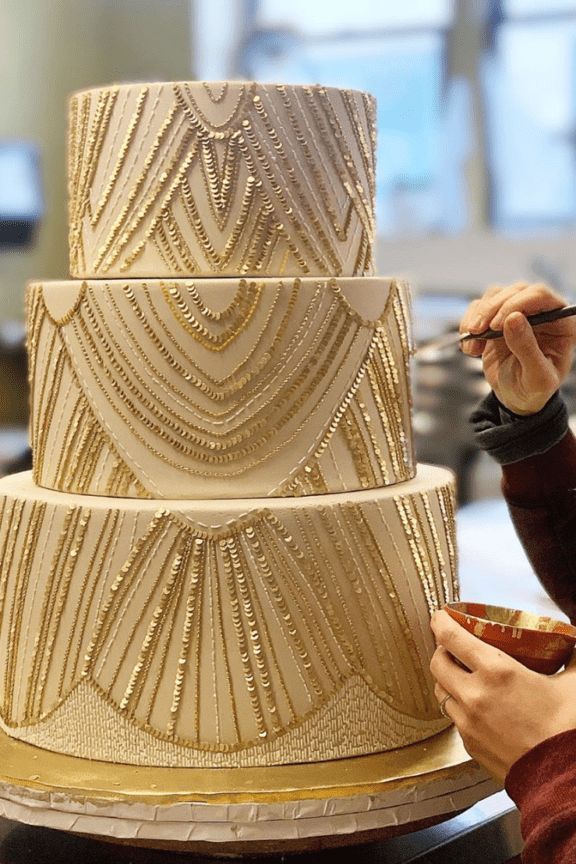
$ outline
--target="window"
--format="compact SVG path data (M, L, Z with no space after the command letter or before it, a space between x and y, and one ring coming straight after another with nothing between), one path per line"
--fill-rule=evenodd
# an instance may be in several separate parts
M454 0L411 0L405 3L358 0L234 0L237 27L221 28L224 0L196 0L213 22L209 37L200 40L196 57L207 55L200 67L204 77L226 77L222 57L233 57L229 67L238 76L273 82L320 83L370 90L378 99L378 142L377 215L379 233L387 237L456 232L489 224L506 231L523 232L576 224L576 0L462 0L456 22ZM221 43L225 30L235 42L229 49Z
M485 86L488 115L488 136L493 185L493 220L497 226L506 229L532 229L576 221L576 0L508 0L503 5L503 17L495 35L494 52L485 63Z
M344 31L352 32L360 30L387 29L414 27L449 27L452 15L452 0L412 0L408 3L401 4L386 2L379 0L357 0L353 3L345 3L334 0L293 0L289 3L284 0L262 0L258 3L256 16L259 27L275 27L283 23L303 29L306 34L323 36Z
M543 15L547 16L557 13L563 13L568 12L573 14L576 10L576 3L572 0L504 0L503 7L504 13L509 17L525 17L531 15Z

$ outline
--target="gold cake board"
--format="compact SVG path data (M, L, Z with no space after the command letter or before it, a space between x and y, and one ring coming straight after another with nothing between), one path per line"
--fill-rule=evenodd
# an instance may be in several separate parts
M456 731L452 727L426 741L385 753L320 763L241 769L146 768L87 760L46 751L0 733L0 816L33 825L57 829L127 844L211 854L232 854L300 851L361 842L402 833L447 819L501 788L468 756Z

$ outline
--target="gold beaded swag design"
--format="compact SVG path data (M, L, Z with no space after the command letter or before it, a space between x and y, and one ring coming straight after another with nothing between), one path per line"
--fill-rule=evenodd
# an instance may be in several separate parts
M411 435L409 365L411 339L408 285L373 275L375 106L369 95L335 88L194 82L105 87L76 94L71 100L69 146L71 281L30 283L27 304L34 470L0 480L0 724L8 734L49 750L95 760L150 766L240 767L319 761L392 749L426 739L448 725L439 713L427 665L434 647L428 624L430 612L457 595L452 475L444 469L414 464Z

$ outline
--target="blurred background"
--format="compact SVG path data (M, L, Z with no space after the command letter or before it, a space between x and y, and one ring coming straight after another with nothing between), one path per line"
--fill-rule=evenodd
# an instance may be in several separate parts
M96 0L0 0L0 473L27 467L27 394L23 318L24 287L29 278L64 278L68 273L65 159L67 96L74 89L114 82L146 80L253 78L271 82L318 83L370 90L378 99L378 257L380 274L407 277L413 287L415 335L421 343L456 326L469 301L493 282L546 281L572 301L576 301L576 0ZM459 482L458 541L462 597L560 615L536 583L512 529L499 492L499 469L475 449L466 418L486 389L478 361L454 352L432 352L415 359L413 372L415 441L419 459L452 466ZM566 391L570 411L576 415L576 382L570 379ZM19 839L17 860L29 846Z
M67 95L79 87L130 80L254 78L269 81L320 83L367 89L378 98L378 260L381 274L408 277L413 285L416 338L422 342L456 325L468 302L491 282L546 281L573 300L576 271L576 0L271 0L0 0L0 467L22 454L26 441L26 378L22 320L24 283L32 277L61 278L67 274L65 155ZM485 389L478 361L453 352L423 356L414 366L414 423L419 459L450 465L458 474L460 504L497 499L499 471L474 449L467 423L468 413ZM572 411L576 406L570 381L566 392Z

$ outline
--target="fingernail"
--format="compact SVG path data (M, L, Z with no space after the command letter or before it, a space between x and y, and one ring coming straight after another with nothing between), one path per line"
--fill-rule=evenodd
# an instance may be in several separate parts
M482 356L484 349L485 344L486 344L485 340L476 340L471 340L467 343L468 347L468 352L470 355L475 357Z
M518 312L513 312L506 320L506 325L511 328L515 330L520 330L523 326L524 320L524 316Z
M474 333L476 332L480 332L485 328L484 324L484 320L482 317L474 318L470 327L470 332Z

